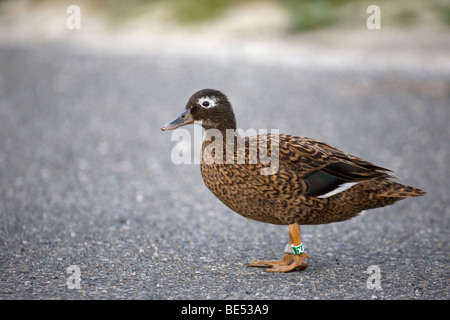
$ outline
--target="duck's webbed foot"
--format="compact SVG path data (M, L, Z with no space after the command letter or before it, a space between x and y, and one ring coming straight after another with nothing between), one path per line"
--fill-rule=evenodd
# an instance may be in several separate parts
M254 262L246 265L248 267L266 267L265 271L272 272L288 272L298 270L305 270L308 266L306 259L312 259L310 255L304 252L300 237L300 228L298 223L290 224L289 236L290 234L290 242L286 247L284 255L282 260L269 260L267 261L263 260Z
M265 271L270 272L287 272L306 269L308 266L306 259L311 259L310 255L306 253L298 254L285 253L282 260L257 261L246 265L248 267L266 267Z

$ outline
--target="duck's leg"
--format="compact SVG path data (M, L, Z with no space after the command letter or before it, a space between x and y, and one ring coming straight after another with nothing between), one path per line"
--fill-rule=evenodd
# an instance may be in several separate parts
M288 252L285 252L282 260L262 261L258 261L245 265L251 267L264 267L268 268L264 271L275 272L289 272L289 271L306 269L308 266L306 259L307 258L311 259L311 256L299 249L301 246L300 227L298 223L294 223L289 226L289 239L290 237L289 245L293 248L292 253Z

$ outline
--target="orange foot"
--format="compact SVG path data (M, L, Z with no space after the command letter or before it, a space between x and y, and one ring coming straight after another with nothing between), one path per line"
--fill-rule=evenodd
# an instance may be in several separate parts
M270 272L288 272L298 270L302 270L307 269L308 265L305 258L312 259L310 255L306 253L296 255L289 253L285 253L282 260L261 261L257 261L246 265L248 267L266 267L265 271Z

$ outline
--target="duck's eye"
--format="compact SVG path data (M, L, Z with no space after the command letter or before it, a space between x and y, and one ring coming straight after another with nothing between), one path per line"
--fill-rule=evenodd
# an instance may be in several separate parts
M215 107L217 102L216 98L212 97L203 97L198 100L198 104L204 108L210 108Z

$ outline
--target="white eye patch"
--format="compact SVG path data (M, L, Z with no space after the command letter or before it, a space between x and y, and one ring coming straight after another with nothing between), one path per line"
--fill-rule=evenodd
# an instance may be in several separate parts
M203 97L199 99L198 100L198 104L204 108L208 108L215 107L217 103L217 99L213 97L210 97L206 96L208 97Z

